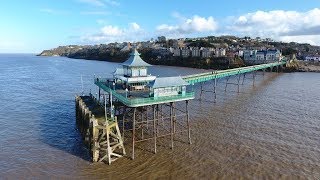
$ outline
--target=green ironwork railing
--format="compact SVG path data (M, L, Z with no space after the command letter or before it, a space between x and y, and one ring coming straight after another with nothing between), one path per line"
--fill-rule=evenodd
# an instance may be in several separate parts
M195 93L193 92L189 92L182 95L182 94L177 95L173 96L156 97L140 98L128 98L124 96L116 91L105 85L105 82L107 82L107 79L103 78L98 78L96 79L95 80L95 84L101 88L105 91L110 93L121 102L126 105L130 107L136 107L140 106L156 104L169 102L185 100L194 99L195 95Z
M251 66L224 70L220 70L204 73L195 74L182 77L187 82L192 84L202 82L211 80L235 75L240 74L251 72L258 70L265 69L271 67L273 67L285 64L287 62L283 61L281 61L279 62L272 63L257 65Z
M101 88L105 91L112 94L114 97L124 104L130 107L137 107L146 105L150 105L170 102L194 99L196 93L192 92L189 92L185 94L181 94L173 96L156 97L138 98L129 98L124 96L120 93L115 90L114 91L114 87L110 87L106 85L109 79L105 78L95 78L95 84ZM281 62L270 63L244 67L232 69L212 71L213 72L202 73L190 75L182 77L186 82L193 84L207 81L220 78L246 73L277 66L282 65L286 63L286 61L279 61Z

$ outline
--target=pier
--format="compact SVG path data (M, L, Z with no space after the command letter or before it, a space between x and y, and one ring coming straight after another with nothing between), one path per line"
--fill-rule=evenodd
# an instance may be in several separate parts
M157 153L157 142L159 138L167 137L168 141L168 148L173 149L176 136L183 136L186 143L192 144L190 122L188 109L189 101L195 98L194 85L200 83L201 89L200 99L203 92L213 92L214 101L216 101L217 79L227 78L225 85L225 91L229 83L238 86L238 93L240 86L246 79L253 79L253 86L258 70L263 72L267 69L273 70L275 67L278 72L279 68L285 65L287 61L282 61L271 63L238 68L225 70L221 70L185 76L171 77L159 77L153 76L147 73L147 67L152 66L142 60L136 49L130 55L129 59L123 63L121 68L117 68L113 74L113 78L102 78L94 77L94 83L98 88L98 92L96 98L91 94L88 96L76 96L76 105L77 123L85 143L90 150L93 163L104 161L109 163L127 154L124 146L131 145L131 158L135 159L135 149L136 143L147 141L153 142L153 152ZM213 88L209 90L203 90L203 84L205 82L213 84ZM237 83L232 83L228 81L231 76L237 77Z

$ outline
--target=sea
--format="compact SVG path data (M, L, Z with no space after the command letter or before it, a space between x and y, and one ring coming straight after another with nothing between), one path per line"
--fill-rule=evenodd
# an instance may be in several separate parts
M320 179L320 73L295 73L257 72L254 85L249 73L237 93L237 86L229 84L225 90L226 79L219 79L217 85L217 99L214 103L214 95L211 91L204 92L200 100L200 85L195 86L196 98L189 103L192 145L183 140L176 140L174 149L170 149L169 142L160 143L156 154L142 149L149 143L137 144L135 159L131 160L129 155L118 160L109 165L102 163L91 163L88 149L84 145L77 129L75 117L75 95L85 93L97 93L97 88L93 83L94 77L111 77L113 70L121 64L108 62L77 59L71 59L63 57L40 57L33 54L0 54L0 100L1 104L0 115L0 179ZM152 66L147 73L162 77L184 75L208 71L206 70L179 67L159 66ZM203 85L205 89L212 90L212 82L208 82ZM231 78L228 82L236 82L236 78Z

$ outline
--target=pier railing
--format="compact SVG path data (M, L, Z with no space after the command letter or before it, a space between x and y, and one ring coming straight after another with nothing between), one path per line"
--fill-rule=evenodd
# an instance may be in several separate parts
M141 106L157 104L170 102L186 100L194 99L195 95L195 93L193 92L188 92L184 94L174 95L174 96L154 97L141 98L131 97L126 97L106 85L106 82L109 80L105 78L96 78L94 83L105 91L109 93L112 93L112 97L113 96L121 102L126 105L130 107L137 107Z
M223 70L219 70L203 73L196 74L184 76L182 78L189 83L192 84L208 81L214 79L222 78L235 75L247 73L259 70L277 66L282 65L286 63L285 61L281 61L279 62L272 63L257 65L244 67L232 69Z

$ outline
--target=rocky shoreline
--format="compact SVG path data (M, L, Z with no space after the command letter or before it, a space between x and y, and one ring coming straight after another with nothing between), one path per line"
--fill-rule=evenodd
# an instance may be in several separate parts
M300 62L299 65L299 69L298 67L297 72L315 72L320 73L320 63L312 63Z

